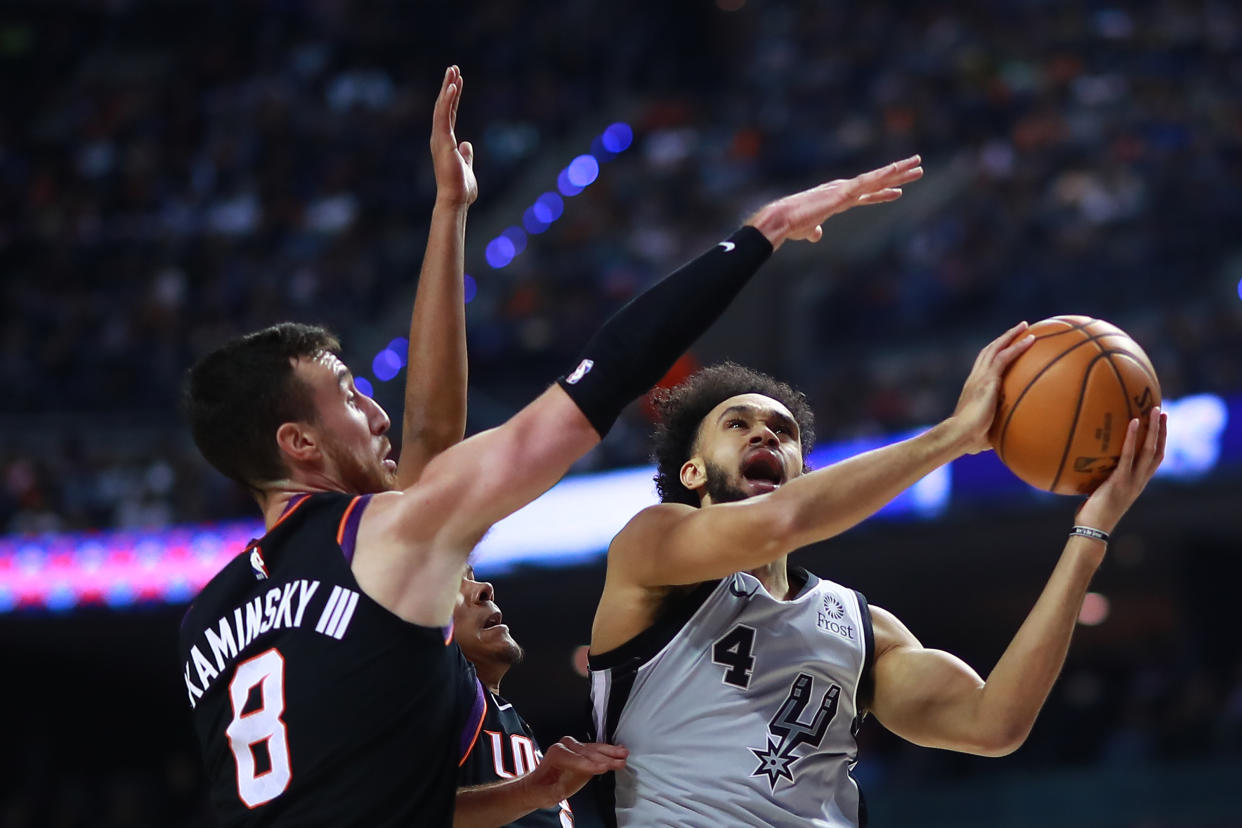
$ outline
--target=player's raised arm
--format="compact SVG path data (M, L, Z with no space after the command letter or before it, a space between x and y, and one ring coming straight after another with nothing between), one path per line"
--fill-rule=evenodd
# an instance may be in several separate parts
M509 824L537 809L551 807L577 792L595 775L620 770L624 765L628 750L623 747L604 743L581 743L571 737L564 737L550 748L533 771L515 779L488 785L458 790L454 815L454 828L492 828Z
M917 156L850 180L833 182L775 201L761 209L736 233L634 298L591 338L576 365L553 386L504 425L471 438L434 458L416 484L400 495L377 495L363 519L354 569L360 583L374 598L408 620L425 624L443 624L450 616L465 557L492 524L542 494L605 434L625 405L647 391L722 312L773 251L787 239L819 240L819 225L830 216L856 206L899 197L900 185L922 176Z
M1138 419L1130 421L1117 470L1088 499L1077 515L1076 526L1060 558L1040 597L986 681L960 659L944 651L925 648L893 615L873 606L873 626L876 644L875 691L871 709L881 723L898 735L917 744L991 756L1005 755L1017 749L1026 738L1064 662L1071 636L1090 580L1103 559L1108 535L1154 474L1163 457L1168 419L1155 407L1143 446L1138 446Z
M410 323L407 372L402 423L402 449L397 471L398 487L405 490L416 481L431 458L463 438L466 425L467 366L463 285L465 231L468 208L477 197L477 183L472 169L473 149L469 142L458 143L455 132L457 114L465 82L459 68L454 66L447 68L434 109L430 144L436 183L436 199Z
M982 349L965 384L954 415L919 436L843 460L820 470L799 475L803 460L796 423L789 413L758 394L723 402L705 416L696 439L697 453L681 467L681 481L687 490L711 492L708 481L715 450L722 451L720 458L739 457L744 498L731 502L710 501L699 508L681 503L663 503L640 512L615 538L609 552L608 582L603 600L629 600L616 590L692 584L765 565L798 548L843 532L870 516L931 471L963 454L983 450L995 410L1000 378L1009 364L1032 343L1021 322Z

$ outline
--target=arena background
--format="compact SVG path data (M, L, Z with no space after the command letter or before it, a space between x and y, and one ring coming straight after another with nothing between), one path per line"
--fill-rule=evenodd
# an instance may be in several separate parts
M427 147L430 106L445 64L459 63L467 81L458 134L475 142L481 193L468 232L471 432L499 423L561 372L592 329L631 294L713 242L766 199L920 151L928 173L900 203L833 219L821 246L787 245L676 371L729 357L791 379L810 395L824 458L896 438L948 414L975 350L1015 320L1082 312L1120 323L1148 349L1172 406L1170 463L1118 530L1060 678L1027 744L1011 757L987 760L910 747L868 722L857 772L877 826L1098 826L1208 828L1242 825L1242 655L1238 634L1242 484L1242 9L1230 2L982 3L707 1L405 3L277 0L237 2L14 2L0 10L0 296L0 530L0 613L7 743L0 759L0 826L208 826L174 638L186 599L254 523L253 505L199 460L175 411L179 379L192 360L226 336L287 318L328 323L344 337L347 359L393 413L404 381L400 352L433 194ZM958 462L880 517L794 559L897 612L926 644L954 651L986 674L1031 604L1060 549L1075 503L1027 490L991 459ZM647 410L636 404L541 519L496 530L477 562L529 656L503 686L545 740L580 731L588 684L574 669L601 583L605 528L626 514L646 460Z

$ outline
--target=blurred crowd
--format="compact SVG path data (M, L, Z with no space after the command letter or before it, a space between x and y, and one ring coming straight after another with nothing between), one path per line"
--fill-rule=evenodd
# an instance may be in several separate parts
M72 17L35 3L0 24L9 117L0 125L1 379L7 390L0 412L11 425L0 444L0 529L15 531L197 520L237 513L244 499L200 494L218 486L183 438L112 445L94 436L100 416L176 425L176 389L189 362L227 336L290 317L326 323L351 343L402 333L392 298L411 295L433 191L424 135L440 67L460 61L468 79L459 132L476 142L482 193L473 226L520 224L520 209L553 182L530 182L525 172L595 129L620 118L634 124L635 145L606 163L596 184L566 202L564 215L503 270L483 261L484 238L471 237L468 265L479 287L470 314L473 428L494 424L563 370L594 327L631 294L701 249L767 198L920 151L942 204L886 234L866 256L778 257L768 268L786 273L767 331L737 333L767 343L762 366L798 380L826 417L827 438L929 423L949 410L976 344L1018 319L1085 311L1120 323L1148 347L1168 395L1242 390L1242 244L1236 232L1242 212L1242 14L1235 3L1156 0L1110 6L1015 1L967 9L887 3L642 4L642 12L602 2L481 3L460 20L452 9L398 4L303 3L81 2ZM648 423L636 409L588 467L643 463ZM51 413L70 416L76 438L30 451L23 433ZM372 353L347 353L364 375Z

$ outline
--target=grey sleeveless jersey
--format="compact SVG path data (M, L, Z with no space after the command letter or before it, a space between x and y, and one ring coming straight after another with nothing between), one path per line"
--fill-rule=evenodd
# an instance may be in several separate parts
M857 758L858 692L869 683L873 646L869 607L860 593L805 573L806 585L789 602L774 599L753 575L737 573L721 581L702 585L641 634L615 650L590 657L594 738L625 745L630 752L625 769L615 774L611 792L605 783L605 811L611 806L618 826L663 826L721 828L728 826L858 826L865 821L859 789L849 773Z

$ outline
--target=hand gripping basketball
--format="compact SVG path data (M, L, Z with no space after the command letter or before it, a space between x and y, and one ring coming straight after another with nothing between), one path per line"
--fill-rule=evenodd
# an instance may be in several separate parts
M1026 332L1029 324L1023 321L1008 330L981 350L964 385L952 418L962 431L963 452L974 454L990 449L988 434L996 415L1002 376L1011 363L1035 341Z
M1147 429L1140 430L1141 419L1136 417L1129 421L1118 465L1107 478L1088 498L1078 512L1075 522L1111 533L1117 523L1145 487L1163 460L1167 436L1167 415L1156 405L1147 416Z
M1010 365L1002 379L999 410L989 438L998 456L1017 476L1032 486L1060 494L1087 495L1103 482L1118 463L1127 425L1135 417L1140 418L1138 445L1143 446L1148 412L1162 402L1160 384L1150 360L1137 342L1113 324L1086 316L1064 315L1036 322L1027 332L1035 338L1034 344Z

